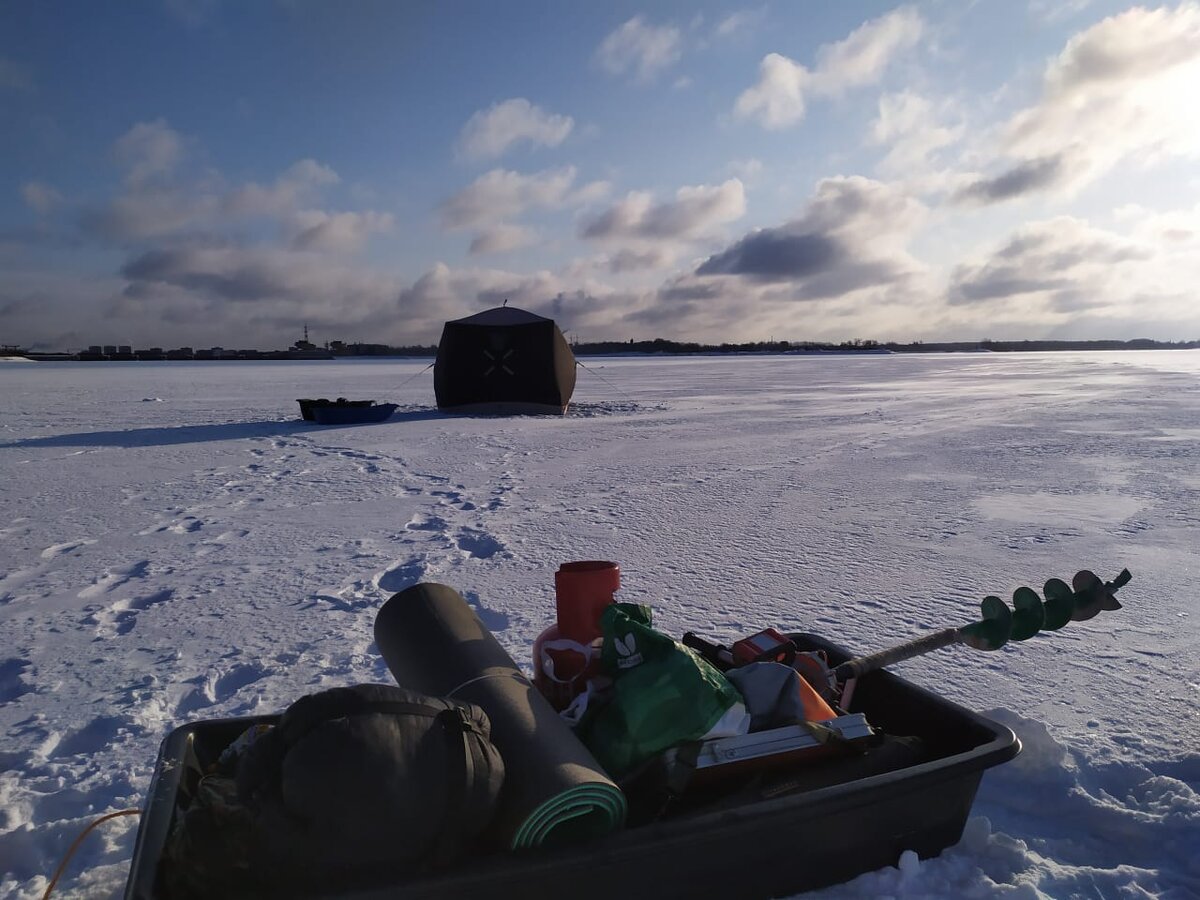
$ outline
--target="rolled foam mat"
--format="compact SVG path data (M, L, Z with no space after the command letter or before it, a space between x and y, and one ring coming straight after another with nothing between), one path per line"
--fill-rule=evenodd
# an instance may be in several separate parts
M492 739L504 759L506 774L497 813L488 831L500 842L514 849L563 845L605 835L623 826L626 812L625 796L454 589L438 583L420 583L391 597L378 613L374 627L376 642L397 684L434 696L447 697L477 704L491 720Z

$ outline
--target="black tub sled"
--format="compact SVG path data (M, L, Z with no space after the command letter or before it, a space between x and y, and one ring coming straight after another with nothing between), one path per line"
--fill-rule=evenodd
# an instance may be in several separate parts
M324 425L343 425L382 422L389 418L399 406L395 404L377 404L375 400L349 400L345 398L338 398L333 401L323 398L298 400L302 418L306 421L312 421Z
M723 766L718 753L709 760L723 777L695 780L695 789L679 793L662 774L668 757L677 776L684 755L694 776L704 770L704 744L689 745L617 784L496 641L458 593L443 585L419 584L389 599L376 618L376 643L401 687L347 688L303 698L281 716L199 721L173 730L161 748L126 887L126 900L204 896L335 896L350 898L568 897L577 900L623 897L751 898L788 896L896 863L906 849L928 858L959 841L984 770L1013 758L1021 747L1012 731L883 670L858 676L851 710L827 725L866 719L875 738L869 750L806 759L781 766ZM833 668L850 658L843 649L811 633L785 635L794 653L823 654ZM423 775L405 787L397 761L419 759ZM192 854L207 855L196 877L188 874ZM378 754L381 734L395 750ZM247 742L235 769L228 763Z

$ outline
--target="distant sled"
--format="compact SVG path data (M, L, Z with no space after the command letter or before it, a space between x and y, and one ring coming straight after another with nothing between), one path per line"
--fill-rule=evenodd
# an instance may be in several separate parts
M322 399L298 399L303 419L325 425L359 424L381 422L388 419L399 406L390 403L378 404L373 400L349 400L342 398L332 401Z
M490 415L565 414L575 386L576 364L574 355L555 321L515 307L494 307L466 318L446 322L439 344L434 372L437 407L446 412Z

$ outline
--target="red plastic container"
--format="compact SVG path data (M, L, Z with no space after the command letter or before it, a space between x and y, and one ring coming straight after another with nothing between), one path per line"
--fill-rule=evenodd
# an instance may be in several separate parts
M586 644L600 636L599 619L605 607L615 601L614 594L620 587L620 571L617 563L606 561L580 561L561 564L555 575L557 622L560 636Z
M600 618L605 607L615 601L614 593L620 587L619 566L610 561L579 561L562 564L555 575L557 622L542 632L535 641L532 653L536 687L557 710L564 710L575 696L586 690L587 680L599 673L599 658Z

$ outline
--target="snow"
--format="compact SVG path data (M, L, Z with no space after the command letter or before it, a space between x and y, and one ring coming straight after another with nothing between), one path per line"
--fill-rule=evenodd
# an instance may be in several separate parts
M373 614L392 593L422 579L460 589L513 656L527 665L531 641L553 618L553 572L564 560L610 558L622 564L622 599L652 604L662 630L732 640L767 626L819 632L864 653L976 617L981 597L1091 568L1106 579L1128 566L1135 578L1119 595L1125 608L988 654L956 647L895 666L902 675L1013 727L1026 752L985 776L962 842L931 861L913 856L812 897L1200 897L1200 628L1196 552L1200 542L1200 352L585 358L570 416L492 419L438 415L426 360L174 363L49 363L6 367L0 380L0 895L38 896L69 843L98 814L143 804L160 739L185 720L276 711L303 694L331 686L391 679L372 643ZM86 840L55 896L120 895L137 825L127 817L106 823ZM328 428L300 421L294 397L373 397L403 405L386 424Z

